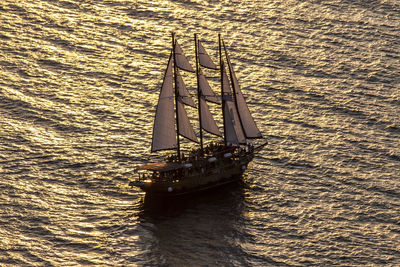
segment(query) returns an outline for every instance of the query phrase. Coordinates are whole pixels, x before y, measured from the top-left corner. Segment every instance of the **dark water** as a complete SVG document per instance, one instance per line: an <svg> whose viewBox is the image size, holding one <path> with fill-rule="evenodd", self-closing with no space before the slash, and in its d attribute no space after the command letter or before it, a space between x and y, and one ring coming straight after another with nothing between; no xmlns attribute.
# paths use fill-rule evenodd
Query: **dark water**
<svg viewBox="0 0 400 267"><path fill-rule="evenodd" d="M114 266L158 265L173 266L259 266L400 265L400 2L396 0L357 1L278 1L66 1L0 1L0 265L83 265ZM163 73L168 59L172 29L176 32L182 47L193 61L193 34L197 32L212 57L217 58L217 32L221 33L230 49L230 54L250 108L262 132L271 144L257 156L244 176L244 184L221 192L160 204L156 210L142 203L143 194L127 186L133 169L149 157L153 116Z"/></svg>

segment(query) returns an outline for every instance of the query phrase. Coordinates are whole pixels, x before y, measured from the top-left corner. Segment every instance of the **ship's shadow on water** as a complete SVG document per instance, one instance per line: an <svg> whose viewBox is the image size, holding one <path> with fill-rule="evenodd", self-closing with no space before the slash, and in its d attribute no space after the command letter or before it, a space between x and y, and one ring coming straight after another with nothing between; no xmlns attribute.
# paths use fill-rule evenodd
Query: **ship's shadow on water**
<svg viewBox="0 0 400 267"><path fill-rule="evenodd" d="M199 194L164 199L146 197L143 202L142 211L139 216L142 225L151 231L151 242L148 235L141 240L148 245L148 252L147 256L152 264L159 266L216 266L230 264L246 265L248 263L245 254L240 246L241 216L244 205L244 193L247 186L241 182ZM227 255L236 255L234 261L227 259Z"/></svg>
<svg viewBox="0 0 400 267"><path fill-rule="evenodd" d="M180 196L166 197L162 197L145 195L142 200L142 205L143 211L142 215L148 218L157 219L178 217L186 211L202 205L212 204L210 205L235 205L233 202L243 200L243 191L246 185L242 182L237 182L203 192L199 192Z"/></svg>

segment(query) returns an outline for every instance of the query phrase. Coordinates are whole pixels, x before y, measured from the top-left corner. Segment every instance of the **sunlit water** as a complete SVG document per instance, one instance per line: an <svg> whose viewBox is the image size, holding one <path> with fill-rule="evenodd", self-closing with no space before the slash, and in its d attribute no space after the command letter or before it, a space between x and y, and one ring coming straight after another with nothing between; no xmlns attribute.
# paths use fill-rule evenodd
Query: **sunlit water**
<svg viewBox="0 0 400 267"><path fill-rule="evenodd" d="M400 4L397 0L265 1L183 1L9 1L0 2L0 265L159 265L172 266L365 265L400 265ZM153 118L159 89L171 46L171 31L175 31L184 50L193 62L193 34L197 32L209 54L217 61L217 34L221 33L226 42L245 96L262 132L271 144L256 157L243 178L244 184L224 191L177 201L149 208L142 203L143 194L128 185L134 166L148 161ZM193 85L193 77L189 75L188 85Z"/></svg>

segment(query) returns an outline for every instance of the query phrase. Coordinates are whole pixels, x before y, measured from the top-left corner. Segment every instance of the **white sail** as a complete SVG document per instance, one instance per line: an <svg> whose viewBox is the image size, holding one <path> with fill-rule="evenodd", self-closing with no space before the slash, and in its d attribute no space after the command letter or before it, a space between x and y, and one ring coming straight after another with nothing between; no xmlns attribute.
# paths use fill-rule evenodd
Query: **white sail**
<svg viewBox="0 0 400 267"><path fill-rule="evenodd" d="M212 59L211 59L202 45L200 41L198 41L198 46L199 62L201 66L212 69L217 69L217 66L213 63Z"/></svg>
<svg viewBox="0 0 400 267"><path fill-rule="evenodd" d="M187 71L194 72L194 70L190 64L188 60L184 54L178 42L176 42L175 49L175 63L178 68L182 69Z"/></svg>
<svg viewBox="0 0 400 267"><path fill-rule="evenodd" d="M206 131L210 133L218 136L222 136L222 135L218 128L214 119L213 118L208 106L206 102L203 98L200 98L200 102L201 118L201 122L202 128Z"/></svg>
<svg viewBox="0 0 400 267"><path fill-rule="evenodd" d="M226 101L225 104L225 119L226 133L227 143L230 138L233 144L244 144L246 143L246 138L244 133L243 130L236 107L233 101ZM232 141L237 140L236 143Z"/></svg>
<svg viewBox="0 0 400 267"><path fill-rule="evenodd" d="M197 107L196 106L188 91L184 82L178 70L177 71L177 84L179 96L182 102L183 103L190 106L195 107Z"/></svg>
<svg viewBox="0 0 400 267"><path fill-rule="evenodd" d="M230 73L233 90L235 95L237 108L241 123L245 132L246 138L262 138L261 133L257 127L254 120L251 115L249 109L241 92L240 87L235 74L232 66L227 52L225 47L225 51L229 69Z"/></svg>
<svg viewBox="0 0 400 267"><path fill-rule="evenodd" d="M185 109L183 103L180 101L178 101L177 106L178 110L178 114L179 130L178 129L179 134L183 136L192 141L197 142L197 138L191 125Z"/></svg>
<svg viewBox="0 0 400 267"><path fill-rule="evenodd" d="M156 114L154 122L153 133L152 145L151 150L152 152L160 150L172 149L177 147L176 132L175 128L174 107L174 92L173 83L172 52L165 72L164 77L157 106Z"/></svg>
<svg viewBox="0 0 400 267"><path fill-rule="evenodd" d="M199 86L201 94L204 96L207 101L219 104L220 102L213 90L211 88L205 77L200 70L199 77Z"/></svg>

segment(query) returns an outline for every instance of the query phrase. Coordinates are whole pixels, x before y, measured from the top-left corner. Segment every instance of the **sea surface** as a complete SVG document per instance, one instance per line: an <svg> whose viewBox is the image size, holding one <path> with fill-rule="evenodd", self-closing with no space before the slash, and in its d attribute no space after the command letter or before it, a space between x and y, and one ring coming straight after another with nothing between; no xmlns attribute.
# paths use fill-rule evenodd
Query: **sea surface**
<svg viewBox="0 0 400 267"><path fill-rule="evenodd" d="M400 266L400 2L396 0L277 0L265 1L227 0L125 1L55 0L29 1L1 0L0 5L0 266L9 266L341 266ZM211 57L218 63L218 32L223 37L249 107L262 133L269 141L269 145L257 155L244 175L242 184L207 194L150 205L146 204L143 193L128 185L136 165L157 160L150 152L153 119L160 87L170 52L172 30L190 61L194 64L193 36L196 32ZM195 94L193 74L185 73L190 93ZM219 93L217 75L208 70L215 91ZM221 116L214 106L213 115Z"/></svg>

